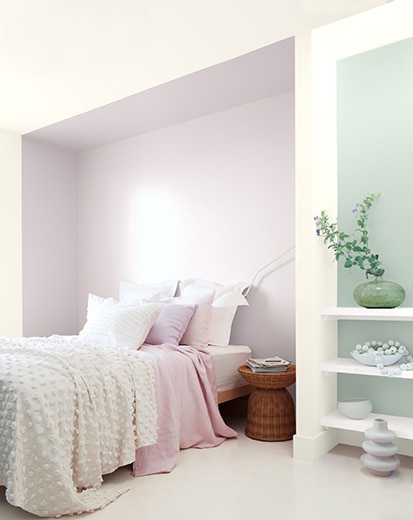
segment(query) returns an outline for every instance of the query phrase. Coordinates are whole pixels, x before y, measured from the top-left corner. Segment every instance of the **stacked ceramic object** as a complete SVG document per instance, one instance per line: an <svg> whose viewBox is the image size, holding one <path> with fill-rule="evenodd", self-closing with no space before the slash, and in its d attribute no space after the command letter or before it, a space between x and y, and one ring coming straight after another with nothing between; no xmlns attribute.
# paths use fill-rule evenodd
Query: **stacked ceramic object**
<svg viewBox="0 0 413 520"><path fill-rule="evenodd" d="M362 463L368 470L371 473L378 476L388 476L399 467L399 459L396 454L398 449L396 444L392 441L396 438L395 433L388 429L388 425L385 419L377 418L373 420L373 426L364 432L367 440L363 442L362 447L366 453L361 458Z"/></svg>

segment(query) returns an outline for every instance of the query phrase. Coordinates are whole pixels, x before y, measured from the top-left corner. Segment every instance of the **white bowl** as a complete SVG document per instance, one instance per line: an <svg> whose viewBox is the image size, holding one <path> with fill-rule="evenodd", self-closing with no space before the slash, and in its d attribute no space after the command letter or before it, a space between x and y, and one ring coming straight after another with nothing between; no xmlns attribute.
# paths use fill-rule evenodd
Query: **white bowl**
<svg viewBox="0 0 413 520"><path fill-rule="evenodd" d="M359 362L365 365L372 366L377 366L377 358L380 356L381 362L384 366L388 366L393 364L397 362L402 358L404 354L399 353L388 355L382 355L376 354L362 353L353 350L350 353L353 358Z"/></svg>
<svg viewBox="0 0 413 520"><path fill-rule="evenodd" d="M366 418L370 414L372 410L372 405L371 401L365 398L352 398L338 401L337 406L339 411L345 416L349 418L358 420Z"/></svg>

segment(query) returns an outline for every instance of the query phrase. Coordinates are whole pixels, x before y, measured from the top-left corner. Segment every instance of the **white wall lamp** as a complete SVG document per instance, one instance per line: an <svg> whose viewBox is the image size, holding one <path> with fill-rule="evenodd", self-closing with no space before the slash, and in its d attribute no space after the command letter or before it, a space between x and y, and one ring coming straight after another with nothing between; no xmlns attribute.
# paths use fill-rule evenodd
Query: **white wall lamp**
<svg viewBox="0 0 413 520"><path fill-rule="evenodd" d="M255 274L252 280L245 290L243 290L239 287L235 288L234 290L224 294L215 300L212 305L214 307L223 307L242 306L249 305L247 297L255 281L260 273L268 268L290 252L296 247L292 246L280 255L270 262L259 269Z"/></svg>

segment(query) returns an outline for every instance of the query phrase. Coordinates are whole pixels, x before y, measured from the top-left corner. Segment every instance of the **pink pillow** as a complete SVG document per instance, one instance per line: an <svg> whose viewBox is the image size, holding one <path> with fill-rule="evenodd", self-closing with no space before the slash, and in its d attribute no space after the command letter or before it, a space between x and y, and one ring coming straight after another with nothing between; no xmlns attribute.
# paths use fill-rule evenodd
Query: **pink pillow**
<svg viewBox="0 0 413 520"><path fill-rule="evenodd" d="M232 325L237 309L236 305L231 307L212 307L212 313L210 319L207 344L219 346L228 346L230 340ZM180 282L180 291L183 296L190 294L206 294L214 292L214 300L225 294L238 288L241 291L249 286L242 282L232 285L224 285L200 279L190 279Z"/></svg>
<svg viewBox="0 0 413 520"><path fill-rule="evenodd" d="M212 293L200 295L196 294L190 294L179 297L179 299L182 303L189 304L196 304L196 310L179 344L195 346L208 346L208 336L212 313L212 304L214 296L213 291Z"/></svg>
<svg viewBox="0 0 413 520"><path fill-rule="evenodd" d="M156 345L167 343L178 345L183 336L192 317L196 309L196 305L167 304L163 308L152 327L145 341L145 343Z"/></svg>

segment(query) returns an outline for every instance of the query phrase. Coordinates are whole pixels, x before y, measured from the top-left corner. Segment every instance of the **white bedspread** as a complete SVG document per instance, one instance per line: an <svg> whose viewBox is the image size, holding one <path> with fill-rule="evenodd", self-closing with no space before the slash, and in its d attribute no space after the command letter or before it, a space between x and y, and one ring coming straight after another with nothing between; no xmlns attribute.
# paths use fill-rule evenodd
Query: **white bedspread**
<svg viewBox="0 0 413 520"><path fill-rule="evenodd" d="M102 476L121 466L134 461L136 448L153 444L156 440L156 426L157 420L153 368L150 362L142 358L137 351L110 347L82 344L77 336L53 336L49 338L0 338L0 485L6 486L6 497L9 502L39 516L55 516L91 511L102 507L127 490L121 490L106 497L101 488Z"/></svg>

